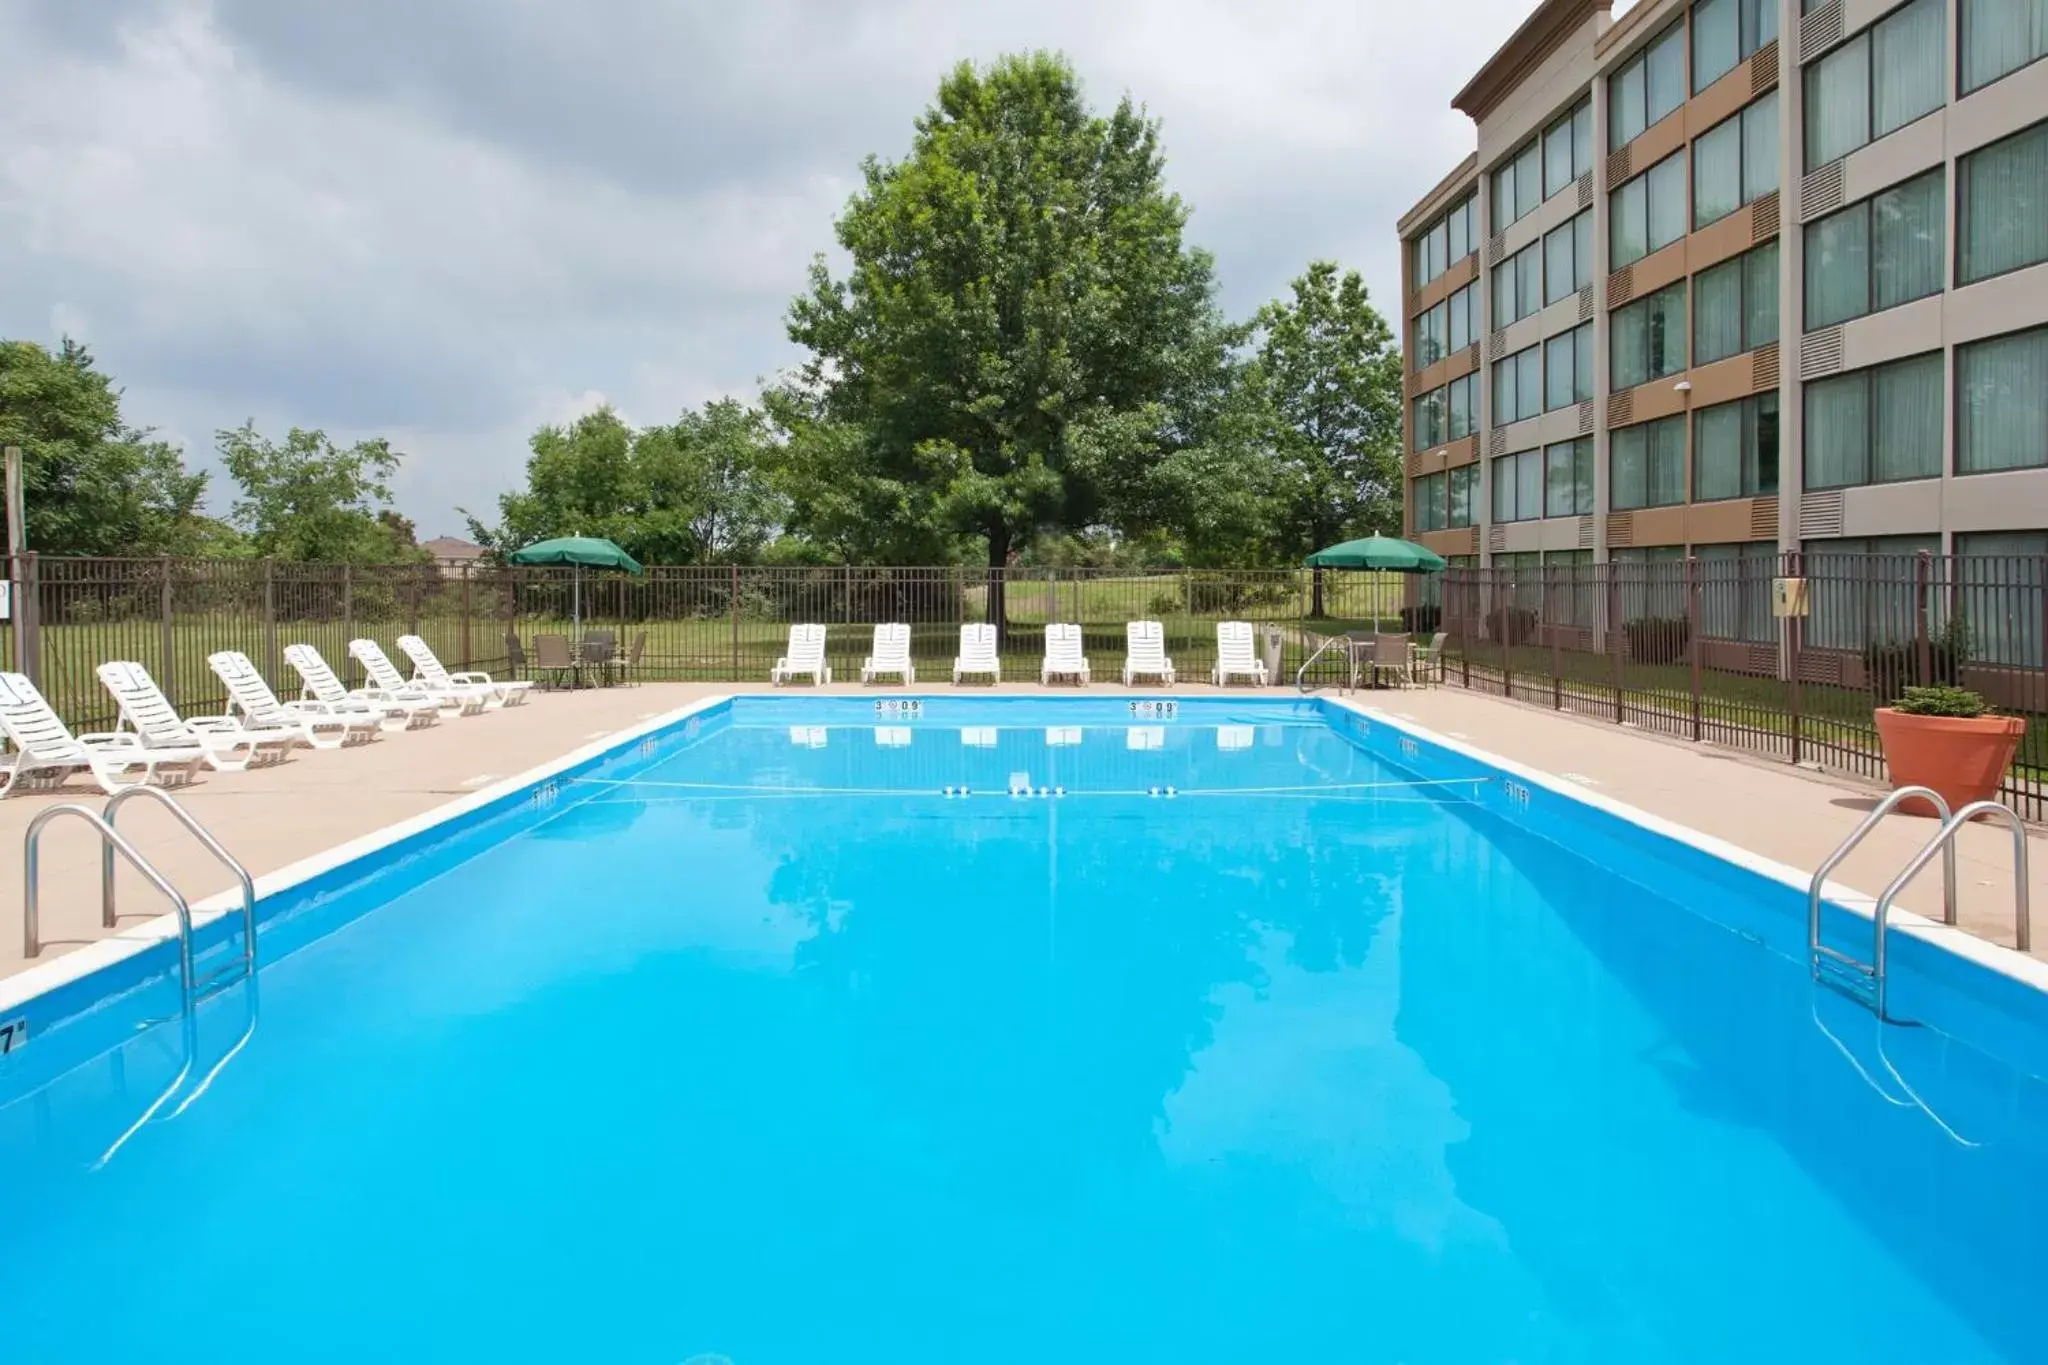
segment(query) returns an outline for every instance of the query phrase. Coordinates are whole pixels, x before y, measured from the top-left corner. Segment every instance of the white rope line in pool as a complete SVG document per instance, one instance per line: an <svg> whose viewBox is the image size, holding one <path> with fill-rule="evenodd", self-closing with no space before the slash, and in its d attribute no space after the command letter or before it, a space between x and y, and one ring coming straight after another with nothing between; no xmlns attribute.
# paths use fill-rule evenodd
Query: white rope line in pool
<svg viewBox="0 0 2048 1365"><path fill-rule="evenodd" d="M1260 787L1183 789L1171 786L1140 788L1079 789L1042 785L1016 792L997 786L977 791L965 786L929 788L794 787L768 784L708 783L653 780L574 778L570 782L603 787L613 792L647 789L695 794L669 799L707 799L713 797L935 797L954 799L972 796L1034 797L1052 795L1063 797L1199 797L1288 796L1314 799L1359 800L1348 793L1483 786L1495 780L1491 776L1378 782L1311 784Z"/></svg>

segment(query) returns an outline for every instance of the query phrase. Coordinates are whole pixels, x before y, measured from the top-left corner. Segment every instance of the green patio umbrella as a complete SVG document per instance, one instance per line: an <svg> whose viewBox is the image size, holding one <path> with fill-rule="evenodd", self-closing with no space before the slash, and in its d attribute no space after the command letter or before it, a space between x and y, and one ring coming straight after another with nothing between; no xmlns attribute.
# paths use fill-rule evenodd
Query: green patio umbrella
<svg viewBox="0 0 2048 1365"><path fill-rule="evenodd" d="M1424 547L1403 539L1375 535L1346 542L1320 550L1309 556L1305 562L1311 567L1377 570L1404 573L1421 573L1443 571L1448 565L1443 558Z"/></svg>
<svg viewBox="0 0 2048 1365"><path fill-rule="evenodd" d="M642 566L608 538L569 536L540 541L517 550L509 557L512 563L526 565L570 565L574 567L572 598L572 631L580 634L580 585L582 568L587 567L619 570L637 575L642 573Z"/></svg>

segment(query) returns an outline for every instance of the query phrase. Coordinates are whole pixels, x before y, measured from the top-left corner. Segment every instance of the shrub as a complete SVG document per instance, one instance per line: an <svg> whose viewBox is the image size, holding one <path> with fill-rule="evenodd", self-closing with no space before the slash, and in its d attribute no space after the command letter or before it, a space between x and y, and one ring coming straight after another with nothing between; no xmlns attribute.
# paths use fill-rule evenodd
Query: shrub
<svg viewBox="0 0 2048 1365"><path fill-rule="evenodd" d="M1922 670L1918 645L1913 640L1891 640L1871 643L1864 651L1864 662L1872 693L1879 697L1897 697L1909 688L1953 686L1958 682L1961 667L1968 659L1968 632L1962 617L1954 616L1937 632L1930 635L1927 645L1927 667Z"/></svg>
<svg viewBox="0 0 2048 1365"><path fill-rule="evenodd" d="M1635 662L1649 664L1671 664L1685 658L1690 644L1690 623L1684 616L1667 617L1644 617L1627 621L1623 628L1631 659Z"/></svg>
<svg viewBox="0 0 2048 1365"><path fill-rule="evenodd" d="M1535 633L1538 615L1534 609L1521 607L1496 607L1488 616L1488 629L1495 642L1509 646L1518 646L1527 643Z"/></svg>
<svg viewBox="0 0 2048 1365"><path fill-rule="evenodd" d="M1150 600L1147 609L1149 616L1156 618L1163 618L1181 615L1183 608L1182 595L1176 590L1169 590L1156 593Z"/></svg>
<svg viewBox="0 0 2048 1365"><path fill-rule="evenodd" d="M1442 608L1432 603L1401 608L1400 617L1403 634L1431 634L1441 628Z"/></svg>
<svg viewBox="0 0 2048 1365"><path fill-rule="evenodd" d="M1203 572L1187 581L1188 610L1193 614L1203 616L1241 614L1255 607L1284 605L1294 597L1297 588L1286 576L1259 573L1235 574L1224 572Z"/></svg>
<svg viewBox="0 0 2048 1365"><path fill-rule="evenodd" d="M1975 718L1983 715L1990 709L1982 696L1975 691L1953 686L1908 686L1892 708L1903 714L1940 717Z"/></svg>

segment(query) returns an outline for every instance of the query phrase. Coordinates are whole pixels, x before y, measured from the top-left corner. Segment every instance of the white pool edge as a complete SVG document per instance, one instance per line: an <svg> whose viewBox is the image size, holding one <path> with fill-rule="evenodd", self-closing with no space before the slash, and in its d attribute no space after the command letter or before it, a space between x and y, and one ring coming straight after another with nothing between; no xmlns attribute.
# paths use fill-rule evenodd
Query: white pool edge
<svg viewBox="0 0 2048 1365"><path fill-rule="evenodd" d="M709 708L732 700L732 693L699 698L683 706L633 724L483 788L306 857L253 879L257 901L287 890L350 862L465 816L625 744L663 730ZM0 980L0 1018L32 1000L178 937L177 913L167 912L51 960ZM233 889L210 896L190 907L194 932L222 917L241 913L241 892Z"/></svg>

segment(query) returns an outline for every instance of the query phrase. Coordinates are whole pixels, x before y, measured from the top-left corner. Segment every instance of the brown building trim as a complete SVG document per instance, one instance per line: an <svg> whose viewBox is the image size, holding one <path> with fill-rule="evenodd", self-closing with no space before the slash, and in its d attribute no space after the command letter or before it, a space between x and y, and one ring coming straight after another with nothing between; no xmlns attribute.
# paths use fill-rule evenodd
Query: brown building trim
<svg viewBox="0 0 2048 1365"><path fill-rule="evenodd" d="M1589 19L1603 18L1611 12L1612 0L1545 0L1455 97L1452 106L1480 123L1540 65ZM1646 6L1654 0L1640 0Z"/></svg>
<svg viewBox="0 0 2048 1365"><path fill-rule="evenodd" d="M1397 229L1405 241L1429 226L1434 219L1456 202L1463 192L1477 189L1478 159L1476 149L1398 220Z"/></svg>

